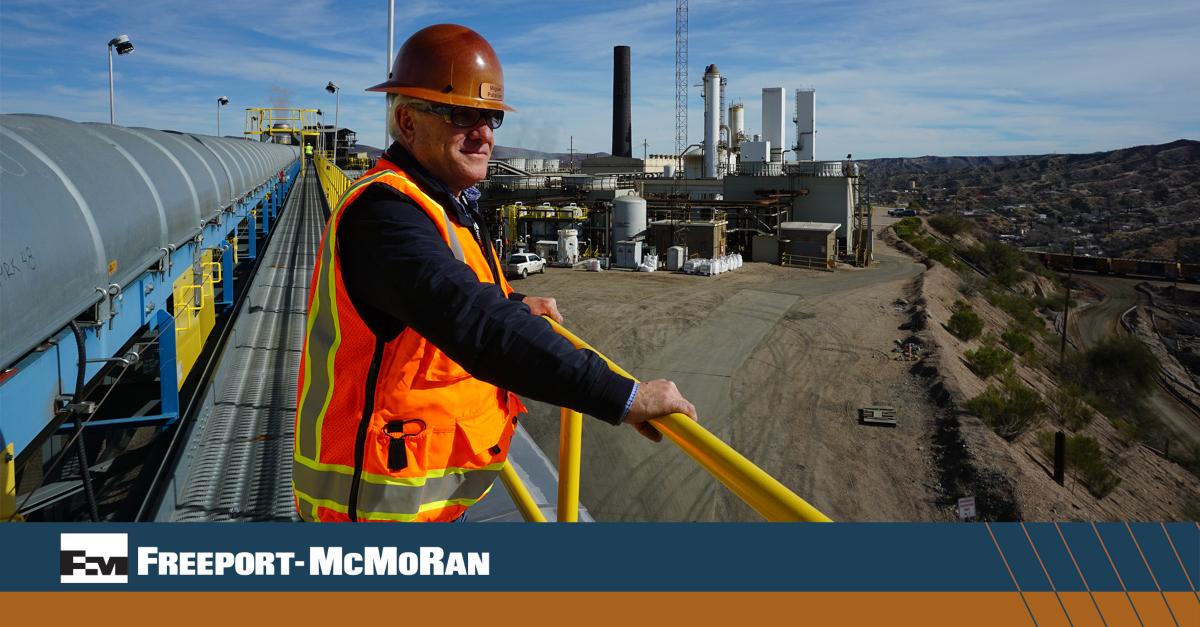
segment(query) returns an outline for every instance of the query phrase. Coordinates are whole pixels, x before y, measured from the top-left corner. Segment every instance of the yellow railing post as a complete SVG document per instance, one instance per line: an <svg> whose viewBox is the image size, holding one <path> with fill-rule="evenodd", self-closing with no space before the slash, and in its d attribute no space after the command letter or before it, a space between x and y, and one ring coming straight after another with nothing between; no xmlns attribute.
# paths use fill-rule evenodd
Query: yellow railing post
<svg viewBox="0 0 1200 627"><path fill-rule="evenodd" d="M16 493L14 444L10 443L0 451L0 522L24 520L16 512Z"/></svg>
<svg viewBox="0 0 1200 627"><path fill-rule="evenodd" d="M500 477L518 510L527 522L547 522L546 518L525 486L513 468L511 462L506 462L501 470Z"/></svg>
<svg viewBox="0 0 1200 627"><path fill-rule="evenodd" d="M829 518L699 424L683 414L676 413L650 420L651 424L739 497L769 521L776 522L800 521L817 522L832 522ZM601 353L548 317L543 316L554 330L578 348L590 349L605 360L611 370L630 379L637 379Z"/></svg>
<svg viewBox="0 0 1200 627"><path fill-rule="evenodd" d="M582 413L563 407L561 411L557 518L558 522L578 522L578 513L580 468L582 429Z"/></svg>

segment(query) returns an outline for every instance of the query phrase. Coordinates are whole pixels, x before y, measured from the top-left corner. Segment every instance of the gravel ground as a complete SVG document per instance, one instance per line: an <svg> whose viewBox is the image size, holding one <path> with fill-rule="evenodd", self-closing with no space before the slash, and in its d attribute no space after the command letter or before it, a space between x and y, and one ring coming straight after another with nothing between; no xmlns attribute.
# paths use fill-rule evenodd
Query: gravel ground
<svg viewBox="0 0 1200 627"><path fill-rule="evenodd" d="M841 269L832 273L751 263L715 278L660 272L647 274L616 270L598 273L553 268L514 285L519 292L557 297L568 327L639 378L671 378L697 406L702 424L834 520L942 520L953 516L940 494L931 449L936 408L927 401L924 385L892 351L908 314L893 305L924 267L879 241L874 266L868 269ZM677 521L750 521L762 519L668 441L655 445L628 428L614 428L586 418L583 445L581 500L598 520ZM532 402L524 424L547 454L558 457L558 408ZM899 427L867 427L857 422L857 408L874 404L896 406ZM881 229L889 220L876 218Z"/></svg>

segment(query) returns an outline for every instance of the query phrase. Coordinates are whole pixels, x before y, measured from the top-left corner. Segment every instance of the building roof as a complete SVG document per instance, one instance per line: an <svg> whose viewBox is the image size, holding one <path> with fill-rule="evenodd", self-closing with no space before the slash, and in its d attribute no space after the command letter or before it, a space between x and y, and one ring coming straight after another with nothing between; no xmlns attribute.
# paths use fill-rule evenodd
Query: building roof
<svg viewBox="0 0 1200 627"><path fill-rule="evenodd" d="M836 223L810 222L783 222L780 226L781 230L788 231L809 231L830 232L835 231L840 228L840 224Z"/></svg>

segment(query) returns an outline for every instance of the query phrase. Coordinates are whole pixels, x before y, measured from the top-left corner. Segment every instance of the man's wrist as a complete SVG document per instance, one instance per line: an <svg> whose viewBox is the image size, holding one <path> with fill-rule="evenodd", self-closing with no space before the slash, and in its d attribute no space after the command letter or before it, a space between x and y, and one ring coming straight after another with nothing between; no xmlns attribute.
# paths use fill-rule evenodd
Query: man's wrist
<svg viewBox="0 0 1200 627"><path fill-rule="evenodd" d="M623 423L631 410L639 389L639 385L635 380L633 387L622 412L619 419L618 424Z"/></svg>

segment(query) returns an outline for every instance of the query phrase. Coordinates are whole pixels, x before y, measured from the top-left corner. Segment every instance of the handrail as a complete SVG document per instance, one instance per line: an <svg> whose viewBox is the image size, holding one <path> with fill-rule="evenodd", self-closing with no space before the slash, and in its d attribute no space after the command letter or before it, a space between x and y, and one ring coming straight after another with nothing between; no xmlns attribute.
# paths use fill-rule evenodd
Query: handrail
<svg viewBox="0 0 1200 627"><path fill-rule="evenodd" d="M651 425L666 436L735 494L770 522L798 521L817 522L833 522L829 518L717 437L684 414L674 413L650 421ZM550 318L543 316L554 330L578 348L590 350L605 360L611 370L625 377L636 380L633 376L595 349Z"/></svg>
<svg viewBox="0 0 1200 627"><path fill-rule="evenodd" d="M526 521L533 522L548 522L510 462L506 461L501 470L500 477L518 510Z"/></svg>
<svg viewBox="0 0 1200 627"><path fill-rule="evenodd" d="M322 154L316 154L312 159L322 189L326 197L328 207L332 210L337 204L341 197L353 182L344 172Z"/></svg>

